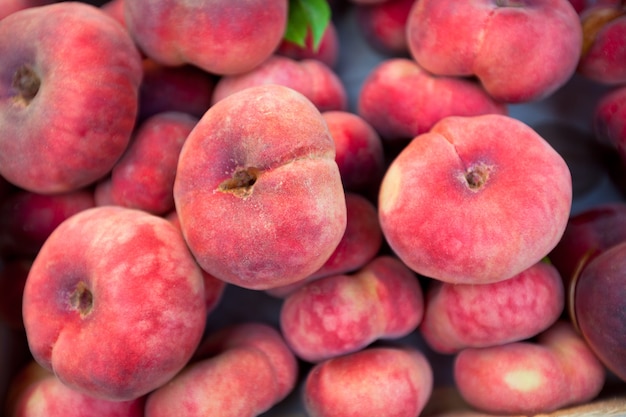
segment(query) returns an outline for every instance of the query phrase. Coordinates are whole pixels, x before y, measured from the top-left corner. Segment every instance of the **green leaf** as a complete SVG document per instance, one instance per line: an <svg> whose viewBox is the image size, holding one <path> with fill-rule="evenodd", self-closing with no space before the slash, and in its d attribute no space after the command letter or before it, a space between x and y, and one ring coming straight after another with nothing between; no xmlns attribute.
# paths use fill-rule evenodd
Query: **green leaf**
<svg viewBox="0 0 626 417"><path fill-rule="evenodd" d="M289 0L289 9L288 20L286 29L284 39L300 46L304 48L307 35L310 29L313 38L313 46L314 50L318 49L323 35L330 21L331 15L331 9L326 0Z"/></svg>

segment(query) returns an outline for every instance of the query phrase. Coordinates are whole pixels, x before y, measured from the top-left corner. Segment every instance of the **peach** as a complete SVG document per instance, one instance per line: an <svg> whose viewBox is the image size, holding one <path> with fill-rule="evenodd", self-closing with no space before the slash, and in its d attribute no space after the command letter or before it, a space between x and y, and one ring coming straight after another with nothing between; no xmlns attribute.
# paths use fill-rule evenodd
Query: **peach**
<svg viewBox="0 0 626 417"><path fill-rule="evenodd" d="M486 114L507 114L507 106L492 99L479 84L471 80L454 77L436 76L426 71L413 60L405 58L388 58L373 67L362 84L357 103L357 113L375 129L385 141L408 140L431 129L434 124L446 116L472 116Z"/></svg>
<svg viewBox="0 0 626 417"><path fill-rule="evenodd" d="M580 74L596 82L609 85L620 85L626 83L626 44L623 40L626 32L626 13L621 3L613 5L601 5L587 8L580 15L584 38L582 50L577 69Z"/></svg>
<svg viewBox="0 0 626 417"><path fill-rule="evenodd" d="M472 0L464 3L464 7L458 8L454 0L419 0L412 9L407 22L407 39L411 56L426 70L438 75L453 76L476 76L489 94L497 100L512 103L536 101L547 97L565 84L576 71L582 45L582 30L578 14L568 0Z"/></svg>
<svg viewBox="0 0 626 417"><path fill-rule="evenodd" d="M319 269L330 257L345 233L347 218L345 197L335 156L334 142L319 110L301 93L282 85L265 85L245 89L219 101L208 110L189 135L181 151L174 188L174 199L183 235L200 266L218 279L250 289L266 289L290 284L305 278Z"/></svg>
<svg viewBox="0 0 626 417"><path fill-rule="evenodd" d="M626 357L624 353L626 342L626 322L625 318L626 312L625 298L626 294L626 242L622 241L600 253L586 265L573 285L571 317L584 339L603 364L623 381L626 381Z"/></svg>
<svg viewBox="0 0 626 417"><path fill-rule="evenodd" d="M382 140L374 128L360 116L348 111L327 111L322 113L335 143L336 155L335 159L338 165L345 190L367 194L373 190L373 195L375 196L386 168L385 153Z"/></svg>
<svg viewBox="0 0 626 417"><path fill-rule="evenodd" d="M560 275L554 266L544 262L539 262L509 279L495 283L481 285L445 283L433 280L426 294L424 317L419 329L425 340L432 349L440 353L451 354L468 347L488 347L527 339L535 336L555 323L561 316L564 306L564 289Z"/></svg>
<svg viewBox="0 0 626 417"><path fill-rule="evenodd" d="M124 0L105 0L105 2L100 6L103 11L108 14L125 27L126 25L124 14Z"/></svg>
<svg viewBox="0 0 626 417"><path fill-rule="evenodd" d="M139 109L138 120L142 121L156 114L171 111L183 112L199 118L207 111L211 104L211 99L215 83L215 77L193 65L171 66L161 65L146 57L143 61L143 78L139 90Z"/></svg>
<svg viewBox="0 0 626 417"><path fill-rule="evenodd" d="M275 52L275 54L298 60L313 59L320 61L330 68L335 68L337 64L340 50L340 43L335 23L331 19L327 25L320 40L319 44L316 49L313 43L313 37L310 31L306 35L304 47L284 39Z"/></svg>
<svg viewBox="0 0 626 417"><path fill-rule="evenodd" d="M619 157L622 164L626 166L626 86L618 86L604 93L596 103L592 115L592 126L596 139L602 144L607 146L615 151Z"/></svg>
<svg viewBox="0 0 626 417"><path fill-rule="evenodd" d="M382 233L378 219L378 213L376 207L372 202L361 195L353 192L346 192L347 221L344 235L333 253L321 268L306 278L286 286L273 288L267 291L271 295L283 298L309 282L327 276L354 272L363 267L372 260L380 251L383 241Z"/></svg>
<svg viewBox="0 0 626 417"><path fill-rule="evenodd" d="M401 347L371 347L343 356L327 360L314 366L307 374L303 391L303 401L308 417L350 417L365 416L412 417L419 416L431 394L433 386L433 371L425 356L417 349Z"/></svg>
<svg viewBox="0 0 626 417"><path fill-rule="evenodd" d="M101 417L143 417L145 397L123 401L116 401L94 398L71 388L64 384L51 372L41 367L38 363L33 361L23 368L19 374L12 380L12 385L16 385L8 404L7 417L43 416L50 417L80 417L88 415L97 415Z"/></svg>
<svg viewBox="0 0 626 417"><path fill-rule="evenodd" d="M37 193L25 190L18 190L0 201L0 252L15 256L34 256L54 229L64 220L79 212L95 206L95 199L92 191L88 189L80 189L72 191L50 195Z"/></svg>
<svg viewBox="0 0 626 417"><path fill-rule="evenodd" d="M23 316L29 347L34 359L45 368L54 372L63 383L90 396L115 401L136 399L166 383L187 364L201 340L206 322L205 293L201 271L188 250L180 232L170 221L143 211L115 206L103 206L85 210L69 218L56 228L46 241L32 264L24 289Z"/></svg>
<svg viewBox="0 0 626 417"><path fill-rule="evenodd" d="M457 355L454 366L454 376L456 384L463 398L474 407L490 413L519 414L546 413L570 405L583 403L597 397L605 381L605 370L603 366L585 342L576 332L569 322L559 321L540 335L536 342L516 342L488 348L467 348Z"/></svg>
<svg viewBox="0 0 626 417"><path fill-rule="evenodd" d="M286 397L295 388L298 372L296 360L277 330L266 324L258 322L247 322L229 326L209 334L200 347L195 359L169 383L149 394L144 417L178 416L183 417L217 415L223 417L253 417L261 414Z"/></svg>
<svg viewBox="0 0 626 417"><path fill-rule="evenodd" d="M144 210L153 214L162 215L174 209L173 189L178 161L178 156L187 137L199 120L194 116L183 112L169 111L153 115L139 124L126 151L112 168L110 178L111 185L108 189L111 202L116 205Z"/></svg>
<svg viewBox="0 0 626 417"><path fill-rule="evenodd" d="M39 193L57 193L75 190L93 183L106 175L127 147L135 123L139 85L142 75L140 55L127 31L112 18L97 7L79 2L62 2L43 6L30 8L14 13L0 21L0 54L3 58L0 68L0 132L0 175L20 187Z"/></svg>
<svg viewBox="0 0 626 417"><path fill-rule="evenodd" d="M422 290L416 275L396 258L389 256L379 256L352 275L335 275L322 278L308 283L285 298L280 313L280 327L287 343L299 358L308 362L318 362L341 355L357 351L380 339L397 339L407 335L416 329L422 319L424 307Z"/></svg>
<svg viewBox="0 0 626 417"><path fill-rule="evenodd" d="M540 261L556 246L566 227L572 203L572 187L570 171L565 161L547 142L525 123L508 116L491 114L471 117L445 117L429 131L413 139L392 162L382 181L378 208L382 231L392 250L411 268L421 275L452 283L491 283L510 278Z"/></svg>
<svg viewBox="0 0 626 417"><path fill-rule="evenodd" d="M383 54L393 56L408 56L409 54L406 29L409 13L413 5L416 0L388 0L384 2L372 4L355 4L356 22L361 34L367 43L375 50Z"/></svg>
<svg viewBox="0 0 626 417"><path fill-rule="evenodd" d="M250 71L240 74L223 76L216 82L212 98L213 104L234 93L250 87L271 84L279 84L293 89L301 93L311 101L321 112L333 110L347 110L347 93L339 76L329 67L320 61L313 59L298 60L275 54Z"/></svg>
<svg viewBox="0 0 626 417"><path fill-rule="evenodd" d="M268 58L278 48L286 28L288 5L288 0L250 0L243 2L234 2L223 0L218 0L200 4L181 0L165 0L157 2L150 0L125 0L124 9L127 28L136 43L146 56L163 65L172 66L191 64L213 74L222 75L247 72Z"/></svg>

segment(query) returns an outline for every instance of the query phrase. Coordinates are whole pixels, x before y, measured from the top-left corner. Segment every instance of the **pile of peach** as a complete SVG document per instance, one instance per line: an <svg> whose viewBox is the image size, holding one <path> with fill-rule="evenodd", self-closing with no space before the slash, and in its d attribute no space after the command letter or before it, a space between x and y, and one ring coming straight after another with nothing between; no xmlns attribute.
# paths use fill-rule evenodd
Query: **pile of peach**
<svg viewBox="0 0 626 417"><path fill-rule="evenodd" d="M111 0L103 3L44 0L5 0L0 7L0 321L0 391L4 416L275 416L291 400L309 417L504 415L544 413L597 399L608 381L626 382L626 203L598 207L576 216L572 209L578 181L565 157L535 128L510 114L511 107L545 102L579 78L605 91L588 120L595 141L620 176L626 161L626 12L619 1L517 0L329 0L332 15L316 46L311 31L303 46L284 39L295 3L317 7L313 0ZM336 25L345 15L354 18L356 36L382 57L361 82L353 103L339 69L345 44ZM460 411L438 409L432 393L450 383L463 401ZM450 380L442 384L438 358L451 359ZM225 296L234 289L275 306Z"/></svg>

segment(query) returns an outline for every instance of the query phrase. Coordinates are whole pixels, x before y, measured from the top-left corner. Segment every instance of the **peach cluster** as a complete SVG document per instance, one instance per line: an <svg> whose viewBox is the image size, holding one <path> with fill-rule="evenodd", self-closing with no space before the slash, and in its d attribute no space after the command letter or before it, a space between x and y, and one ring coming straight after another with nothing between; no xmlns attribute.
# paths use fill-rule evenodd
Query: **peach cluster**
<svg viewBox="0 0 626 417"><path fill-rule="evenodd" d="M239 417L303 415L310 417L436 417L439 390L452 389L469 415L539 415L596 399L609 382L626 382L624 300L626 296L626 207L618 202L580 211L581 182L591 170L606 170L613 181L626 171L625 11L619 0L159 0L0 0L0 365L0 413L9 417L97 415L103 417ZM600 163L581 171L575 163L584 156L567 154L551 140L556 130L544 118L589 106L589 136L570 134L582 119L560 124L565 141L592 140ZM591 98L575 89L582 84L598 95ZM538 109L536 117L525 117L525 109ZM583 99L570 101L570 88Z"/></svg>

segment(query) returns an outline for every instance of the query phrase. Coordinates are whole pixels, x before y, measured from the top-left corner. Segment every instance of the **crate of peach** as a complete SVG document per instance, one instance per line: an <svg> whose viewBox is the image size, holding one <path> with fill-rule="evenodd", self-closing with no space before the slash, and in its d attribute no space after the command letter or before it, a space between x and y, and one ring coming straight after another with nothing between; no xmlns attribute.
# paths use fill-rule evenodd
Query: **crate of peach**
<svg viewBox="0 0 626 417"><path fill-rule="evenodd" d="M109 0L97 1L5 0L0 7L0 403L5 417L107 416L144 417L358 417L625 416L626 410L626 12L621 1L609 0Z"/></svg>

